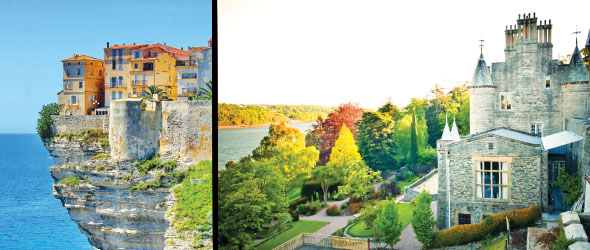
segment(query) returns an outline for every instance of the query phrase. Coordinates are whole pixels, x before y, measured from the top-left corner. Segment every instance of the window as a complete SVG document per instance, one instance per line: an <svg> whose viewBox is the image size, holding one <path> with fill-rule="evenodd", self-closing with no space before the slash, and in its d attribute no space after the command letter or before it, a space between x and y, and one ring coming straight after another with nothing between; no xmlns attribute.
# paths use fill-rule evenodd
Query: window
<svg viewBox="0 0 590 250"><path fill-rule="evenodd" d="M76 74L79 76L81 73L81 69L79 68L76 69Z"/></svg>
<svg viewBox="0 0 590 250"><path fill-rule="evenodd" d="M64 88L67 90L72 90L72 83L66 83Z"/></svg>
<svg viewBox="0 0 590 250"><path fill-rule="evenodd" d="M119 76L119 79L118 86L122 86L123 84L123 76Z"/></svg>
<svg viewBox="0 0 590 250"><path fill-rule="evenodd" d="M138 58L140 57L140 52L139 51L135 51L135 56L133 57Z"/></svg>
<svg viewBox="0 0 590 250"><path fill-rule="evenodd" d="M136 83L133 85L138 85L139 84L138 81L138 75L135 75L135 79L134 83Z"/></svg>
<svg viewBox="0 0 590 250"><path fill-rule="evenodd" d="M511 105L511 92L500 92L500 109L503 110L511 110L512 106Z"/></svg>
<svg viewBox="0 0 590 250"><path fill-rule="evenodd" d="M122 49L120 49L118 50L119 58L120 59L122 59Z"/></svg>
<svg viewBox="0 0 590 250"><path fill-rule="evenodd" d="M111 77L111 88L117 87L117 78L115 77Z"/></svg>
<svg viewBox="0 0 590 250"><path fill-rule="evenodd" d="M76 96L71 96L71 100L69 101L71 101L70 105L78 105L78 97Z"/></svg>
<svg viewBox="0 0 590 250"><path fill-rule="evenodd" d="M112 69L115 70L116 68L116 62L114 59L112 62Z"/></svg>
<svg viewBox="0 0 590 250"><path fill-rule="evenodd" d="M133 94L136 95L136 90L137 89L133 88Z"/></svg>
<svg viewBox="0 0 590 250"><path fill-rule="evenodd" d="M112 92L112 100L116 100L116 92Z"/></svg>
<svg viewBox="0 0 590 250"><path fill-rule="evenodd" d="M494 148L494 144L492 143L488 143L488 148L489 150L493 150Z"/></svg>
<svg viewBox="0 0 590 250"><path fill-rule="evenodd" d="M508 198L508 162L486 161L477 161L475 166L476 184L476 198L481 199L489 199L504 200Z"/></svg>
<svg viewBox="0 0 590 250"><path fill-rule="evenodd" d="M471 216L470 214L462 213L458 213L458 223L459 225L466 224L471 224Z"/></svg>
<svg viewBox="0 0 590 250"><path fill-rule="evenodd" d="M147 56L148 58L151 57L151 51L148 50L147 52Z"/></svg>
<svg viewBox="0 0 590 250"><path fill-rule="evenodd" d="M551 86L550 75L546 75L545 78L545 88L547 89L551 88Z"/></svg>
<svg viewBox="0 0 590 250"><path fill-rule="evenodd" d="M123 94L122 92L118 92L118 98L120 99L124 98L123 97L122 93Z"/></svg>
<svg viewBox="0 0 590 250"><path fill-rule="evenodd" d="M102 74L102 70L99 70L99 76L103 75Z"/></svg>
<svg viewBox="0 0 590 250"><path fill-rule="evenodd" d="M122 70L122 62L124 61L121 60L119 61L118 62L119 66L119 70Z"/></svg>
<svg viewBox="0 0 590 250"><path fill-rule="evenodd" d="M171 64L169 64L169 71L171 68Z"/></svg>
<svg viewBox="0 0 590 250"><path fill-rule="evenodd" d="M79 88L83 88L83 82L79 82Z"/></svg>
<svg viewBox="0 0 590 250"><path fill-rule="evenodd" d="M541 124L531 124L531 129L530 133L532 134L541 136L542 135Z"/></svg>
<svg viewBox="0 0 590 250"><path fill-rule="evenodd" d="M89 95L89 101L92 102L94 101L94 95Z"/></svg>
<svg viewBox="0 0 590 250"><path fill-rule="evenodd" d="M144 73L142 76L142 84L145 85L146 85L146 77Z"/></svg>
<svg viewBox="0 0 590 250"><path fill-rule="evenodd" d="M153 70L153 63L144 63L143 66L143 70L145 71L149 71Z"/></svg>
<svg viewBox="0 0 590 250"><path fill-rule="evenodd" d="M116 49L112 49L112 59L115 59L116 57Z"/></svg>
<svg viewBox="0 0 590 250"><path fill-rule="evenodd" d="M135 70L136 69L138 69L138 64L136 62L134 65Z"/></svg>
<svg viewBox="0 0 590 250"><path fill-rule="evenodd" d="M565 167L565 161L549 161L548 168L549 166L548 172L549 182L552 183L556 182L559 174L559 169Z"/></svg>
<svg viewBox="0 0 590 250"><path fill-rule="evenodd" d="M183 73L181 75L183 80L184 79L188 79L197 78L197 74L195 73Z"/></svg>

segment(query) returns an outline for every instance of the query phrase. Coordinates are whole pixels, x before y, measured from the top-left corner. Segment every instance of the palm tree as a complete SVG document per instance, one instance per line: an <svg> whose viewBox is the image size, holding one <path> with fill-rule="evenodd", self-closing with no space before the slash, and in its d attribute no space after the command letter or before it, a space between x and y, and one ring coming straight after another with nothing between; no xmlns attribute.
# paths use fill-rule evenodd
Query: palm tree
<svg viewBox="0 0 590 250"><path fill-rule="evenodd" d="M213 82L209 81L205 83L206 88L201 87L199 88L200 92L196 99L199 100L212 100L212 83Z"/></svg>
<svg viewBox="0 0 590 250"><path fill-rule="evenodd" d="M151 85L150 87L149 85L147 90L143 90L143 98L152 99L154 95L158 94L159 95L163 97L166 93L164 90L154 85Z"/></svg>

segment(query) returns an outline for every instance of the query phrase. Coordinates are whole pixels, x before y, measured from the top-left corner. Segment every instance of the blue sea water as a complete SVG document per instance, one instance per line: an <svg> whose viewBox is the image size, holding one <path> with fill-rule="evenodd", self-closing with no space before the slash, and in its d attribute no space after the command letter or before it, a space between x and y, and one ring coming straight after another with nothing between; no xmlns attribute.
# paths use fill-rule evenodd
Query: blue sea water
<svg viewBox="0 0 590 250"><path fill-rule="evenodd" d="M70 220L67 210L62 206L60 201L52 195L52 179L49 170L49 166L53 165L53 160L36 134L0 134L0 249L93 249L83 234L79 230L76 224Z"/></svg>

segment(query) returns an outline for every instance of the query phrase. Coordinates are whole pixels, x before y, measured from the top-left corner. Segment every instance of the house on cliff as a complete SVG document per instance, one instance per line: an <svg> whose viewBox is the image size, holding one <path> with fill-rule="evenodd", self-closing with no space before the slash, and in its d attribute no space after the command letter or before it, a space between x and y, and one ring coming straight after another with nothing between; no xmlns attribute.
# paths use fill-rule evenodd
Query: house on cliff
<svg viewBox="0 0 590 250"><path fill-rule="evenodd" d="M590 135L582 129L590 127L587 121L590 114L590 98L589 75L576 41L570 62L566 64L554 59L552 53L552 21L539 21L534 13L519 15L516 25L505 26L505 61L487 64L482 52L478 59L472 81L468 87L470 96L470 135L465 137L455 136L450 132L437 141L439 178L438 205L438 223L440 228L447 228L459 224L479 223L483 218L484 213L494 213L536 205L542 208L543 212L556 213L570 208L560 200L561 191L552 185L562 167L575 171L576 167L590 151L590 146L585 147ZM590 174L584 167L583 174ZM590 47L590 35L586 46Z"/></svg>

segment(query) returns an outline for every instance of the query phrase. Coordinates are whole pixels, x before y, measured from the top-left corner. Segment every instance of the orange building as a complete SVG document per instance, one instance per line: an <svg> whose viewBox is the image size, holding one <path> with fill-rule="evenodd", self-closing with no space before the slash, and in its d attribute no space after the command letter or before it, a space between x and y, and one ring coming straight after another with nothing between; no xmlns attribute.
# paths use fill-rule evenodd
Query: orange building
<svg viewBox="0 0 590 250"><path fill-rule="evenodd" d="M60 114L65 115L87 115L92 114L95 109L104 105L104 64L103 60L83 55L74 54L72 58L62 60L63 66L63 90L58 93L58 102L61 108Z"/></svg>

